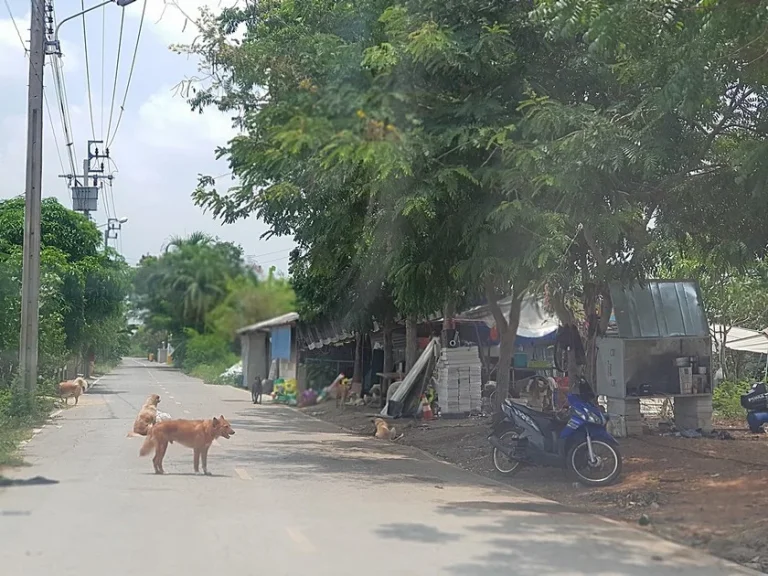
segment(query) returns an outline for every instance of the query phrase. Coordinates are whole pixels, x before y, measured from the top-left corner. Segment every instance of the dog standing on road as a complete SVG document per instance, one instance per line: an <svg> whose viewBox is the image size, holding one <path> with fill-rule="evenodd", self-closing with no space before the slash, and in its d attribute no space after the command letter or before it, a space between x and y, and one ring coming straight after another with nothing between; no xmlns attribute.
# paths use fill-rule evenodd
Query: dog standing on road
<svg viewBox="0 0 768 576"><path fill-rule="evenodd" d="M79 396L84 392L87 387L87 381L80 377L76 378L76 379L59 383L57 390L60 399L64 399L67 406L68 404L68 397L74 397L76 406L78 404Z"/></svg>
<svg viewBox="0 0 768 576"><path fill-rule="evenodd" d="M199 464L202 459L203 474L209 475L207 467L207 457L209 448L216 438L221 437L227 439L236 433L223 415L219 417L205 420L171 420L160 422L149 428L146 438L140 450L139 456L146 456L154 449L153 465L156 474L164 474L162 463L169 443L177 442L182 445L194 450L194 471L199 473Z"/></svg>
<svg viewBox="0 0 768 576"><path fill-rule="evenodd" d="M254 404L262 404L261 397L263 393L263 382L261 378L257 376L254 380L251 390L252 394L252 400Z"/></svg>

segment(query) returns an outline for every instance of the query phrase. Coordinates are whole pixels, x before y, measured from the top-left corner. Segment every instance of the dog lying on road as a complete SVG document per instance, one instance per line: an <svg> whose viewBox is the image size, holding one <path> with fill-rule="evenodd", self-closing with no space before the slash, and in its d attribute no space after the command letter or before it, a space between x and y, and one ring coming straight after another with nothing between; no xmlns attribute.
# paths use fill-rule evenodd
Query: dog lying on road
<svg viewBox="0 0 768 576"><path fill-rule="evenodd" d="M133 425L132 433L131 431L127 436L136 436L134 435L146 436L148 429L156 423L158 414L157 406L160 401L160 396L157 394L151 394L146 400L139 412Z"/></svg>
<svg viewBox="0 0 768 576"><path fill-rule="evenodd" d="M204 474L208 475L207 462L208 451L215 438L222 437L227 439L236 433L223 415L219 417L205 420L170 420L158 423L150 427L145 440L140 450L139 456L146 456L154 449L153 465L156 474L164 474L162 463L169 443L177 442L182 445L194 450L194 471L199 473L199 464L201 459Z"/></svg>
<svg viewBox="0 0 768 576"><path fill-rule="evenodd" d="M60 399L64 399L66 404L68 405L68 397L75 397L75 405L78 405L79 396L87 389L87 381L80 377L79 377L71 381L65 381L58 384L57 391Z"/></svg>
<svg viewBox="0 0 768 576"><path fill-rule="evenodd" d="M374 422L376 430L374 436L378 439L382 439L395 440L400 438L397 435L396 429L394 426L390 427L388 423L384 419L380 418L376 418Z"/></svg>

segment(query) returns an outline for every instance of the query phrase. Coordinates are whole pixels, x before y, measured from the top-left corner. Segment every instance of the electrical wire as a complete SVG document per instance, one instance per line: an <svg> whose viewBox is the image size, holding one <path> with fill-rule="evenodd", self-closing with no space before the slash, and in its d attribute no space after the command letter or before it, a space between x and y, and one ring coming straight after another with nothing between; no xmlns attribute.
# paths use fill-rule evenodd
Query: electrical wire
<svg viewBox="0 0 768 576"><path fill-rule="evenodd" d="M114 131L112 134L111 138L108 137L107 149L111 147L119 128L124 111L130 87L135 65L145 17L147 5L147 0L144 0L135 45L125 89Z"/></svg>
<svg viewBox="0 0 768 576"><path fill-rule="evenodd" d="M29 51L24 40L11 9L10 5L8 0L4 0L5 5L11 20L13 26L16 32L24 50L26 56Z"/></svg>
<svg viewBox="0 0 768 576"><path fill-rule="evenodd" d="M46 92L43 93L44 98L44 102L47 112L56 150L62 173L66 173L66 170L61 153L57 135L56 131L54 126L52 114Z"/></svg>
<svg viewBox="0 0 768 576"><path fill-rule="evenodd" d="M91 81L87 35L86 20L86 15L82 14L82 25L84 46L85 62L85 67L87 87L88 104L89 108L90 121L92 132L92 136L93 140L96 140L92 99L91 86ZM84 0L81 0L81 8L84 12L86 10Z"/></svg>
<svg viewBox="0 0 768 576"><path fill-rule="evenodd" d="M105 92L104 88L105 72L105 46L106 14L106 10L102 10L102 24L101 47L101 92L100 115L100 135L104 135L104 96Z"/></svg>
<svg viewBox="0 0 768 576"><path fill-rule="evenodd" d="M52 72L55 90L58 102L58 107L61 120L70 168L70 174L76 174L76 160L70 126L68 117L65 93L63 86L63 78L61 72L61 64L58 58L53 60Z"/></svg>
<svg viewBox="0 0 768 576"><path fill-rule="evenodd" d="M110 139L113 115L116 96L116 90L118 78L120 60L125 19L125 10L121 10L121 16L119 34L118 46L113 86L109 117L106 141L109 143Z"/></svg>

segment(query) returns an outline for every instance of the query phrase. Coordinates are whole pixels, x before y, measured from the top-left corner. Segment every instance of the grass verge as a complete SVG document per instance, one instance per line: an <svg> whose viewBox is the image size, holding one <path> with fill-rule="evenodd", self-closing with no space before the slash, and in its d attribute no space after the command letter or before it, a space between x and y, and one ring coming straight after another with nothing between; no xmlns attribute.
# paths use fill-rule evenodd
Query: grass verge
<svg viewBox="0 0 768 576"><path fill-rule="evenodd" d="M36 395L32 395L22 392L17 392L7 388L0 390L0 468L21 465L23 462L19 454L19 443L30 436L33 428L45 422L54 407L54 400L48 386L41 386Z"/></svg>

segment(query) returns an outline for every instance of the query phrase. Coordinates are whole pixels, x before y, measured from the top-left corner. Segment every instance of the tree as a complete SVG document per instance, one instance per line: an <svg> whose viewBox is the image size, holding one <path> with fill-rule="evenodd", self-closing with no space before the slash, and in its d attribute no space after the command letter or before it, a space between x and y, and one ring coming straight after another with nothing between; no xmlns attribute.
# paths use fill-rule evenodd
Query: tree
<svg viewBox="0 0 768 576"><path fill-rule="evenodd" d="M39 356L41 374L50 375L63 365L67 356L73 354L85 356L96 347L100 353L114 358L125 350L124 303L128 287L128 267L116 253L105 254L99 250L101 235L95 225L79 214L65 208L53 198L43 199L41 217L41 291ZM24 216L24 198L15 198L0 202L0 299L3 310L0 314L0 345L4 351L0 360L0 378L7 382L16 369L20 310L20 286Z"/></svg>

